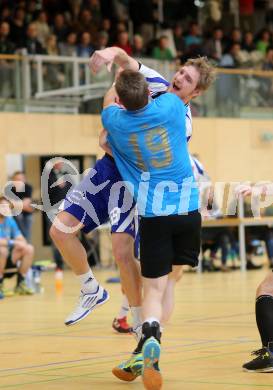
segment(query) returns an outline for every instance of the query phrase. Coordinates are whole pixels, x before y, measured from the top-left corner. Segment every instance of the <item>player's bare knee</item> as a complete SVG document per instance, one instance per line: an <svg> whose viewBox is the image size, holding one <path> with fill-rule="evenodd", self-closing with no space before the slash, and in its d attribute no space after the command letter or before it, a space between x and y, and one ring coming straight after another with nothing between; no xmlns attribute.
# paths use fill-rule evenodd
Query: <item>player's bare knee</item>
<svg viewBox="0 0 273 390"><path fill-rule="evenodd" d="M118 266L130 266L130 265L134 260L132 252L129 248L124 247L120 246L117 246L113 247L113 255L116 262Z"/></svg>
<svg viewBox="0 0 273 390"><path fill-rule="evenodd" d="M49 232L49 234L51 238L54 242L54 243L58 244L58 243L63 241L66 237L66 234L60 230L53 224L50 229Z"/></svg>
<svg viewBox="0 0 273 390"><path fill-rule="evenodd" d="M2 259L6 260L8 258L9 250L7 247L0 247L0 259Z"/></svg>

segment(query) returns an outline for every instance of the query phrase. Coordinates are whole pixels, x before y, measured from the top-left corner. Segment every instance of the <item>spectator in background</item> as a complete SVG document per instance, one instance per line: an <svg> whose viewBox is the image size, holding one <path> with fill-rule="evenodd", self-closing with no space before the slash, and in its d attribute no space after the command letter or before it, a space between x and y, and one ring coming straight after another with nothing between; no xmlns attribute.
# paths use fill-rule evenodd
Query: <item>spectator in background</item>
<svg viewBox="0 0 273 390"><path fill-rule="evenodd" d="M15 219L23 235L28 242L31 242L32 228L33 217L32 215L34 210L31 205L32 199L32 186L26 182L26 177L24 171L18 171L13 174L12 179L13 184L12 191L22 202L23 208L21 214L15 217Z"/></svg>
<svg viewBox="0 0 273 390"><path fill-rule="evenodd" d="M239 60L238 60L241 49L241 47L239 43L233 43L222 57L219 63L219 67L235 68L239 67Z"/></svg>
<svg viewBox="0 0 273 390"><path fill-rule="evenodd" d="M247 31L244 35L242 43L242 50L244 50L248 52L249 53L256 50L256 46L254 42L254 37L252 32L251 31Z"/></svg>
<svg viewBox="0 0 273 390"><path fill-rule="evenodd" d="M27 24L31 23L32 22L36 19L38 6L37 1L33 0L29 0L31 1L27 1L26 16L26 18L25 19Z"/></svg>
<svg viewBox="0 0 273 390"><path fill-rule="evenodd" d="M256 48L259 51L263 54L265 55L266 53L267 48L270 46L270 32L266 29L265 29L261 32L261 36L257 43Z"/></svg>
<svg viewBox="0 0 273 390"><path fill-rule="evenodd" d="M104 18L101 23L101 27L100 30L107 32L109 37L109 44L111 45L113 42L113 34L111 20L107 18Z"/></svg>
<svg viewBox="0 0 273 390"><path fill-rule="evenodd" d="M23 8L18 8L15 12L14 16L11 21L11 32L10 37L11 39L15 44L17 48L22 48L24 44L26 36L25 12Z"/></svg>
<svg viewBox="0 0 273 390"><path fill-rule="evenodd" d="M146 52L144 48L143 42L143 38L138 34L135 34L133 38L133 46L132 48L133 52L133 56L136 57L144 57L146 54Z"/></svg>
<svg viewBox="0 0 273 390"><path fill-rule="evenodd" d="M169 41L168 37L164 35L159 38L158 46L154 47L152 52L152 56L154 59L161 60L173 60L174 58L172 53L169 47Z"/></svg>
<svg viewBox="0 0 273 390"><path fill-rule="evenodd" d="M91 34L88 32L84 32L81 34L80 43L77 47L77 55L80 57L89 58L93 52L94 50L93 46L91 44Z"/></svg>
<svg viewBox="0 0 273 390"><path fill-rule="evenodd" d="M57 37L58 42L64 42L68 33L68 28L65 22L65 19L63 14L59 13L57 14L56 14L54 18L53 31L54 35L58 36Z"/></svg>
<svg viewBox="0 0 273 390"><path fill-rule="evenodd" d="M13 95L14 91L13 80L14 62L7 60L2 59L0 62L0 74L1 96L7 98ZM14 43L9 39L10 27L7 22L2 22L0 25L0 54L14 54L15 48Z"/></svg>
<svg viewBox="0 0 273 390"><path fill-rule="evenodd" d="M129 42L129 36L127 31L122 31L118 33L117 41L115 45L115 46L119 47L124 50L127 54L131 56L132 54L132 48Z"/></svg>
<svg viewBox="0 0 273 390"><path fill-rule="evenodd" d="M65 42L60 42L59 46L60 54L63 56L76 56L77 54L77 45L76 47L77 39L77 34L74 32L70 32L67 36Z"/></svg>
<svg viewBox="0 0 273 390"><path fill-rule="evenodd" d="M185 49L185 42L183 34L183 29L181 25L180 24L176 24L173 33L174 42L177 55L177 57L181 57L184 53Z"/></svg>
<svg viewBox="0 0 273 390"><path fill-rule="evenodd" d="M37 38L37 28L35 23L32 23L28 25L26 35L26 39L24 45L24 46L27 50L28 54L46 54L46 51Z"/></svg>
<svg viewBox="0 0 273 390"><path fill-rule="evenodd" d="M9 23L5 22L2 22L0 25L0 53L3 54L14 54L15 46L13 42L9 39L10 33L10 27ZM3 65L3 61L1 61L1 69Z"/></svg>
<svg viewBox="0 0 273 390"><path fill-rule="evenodd" d="M45 11L40 11L36 20L35 23L37 30L37 38L42 45L44 47L45 47L47 38L49 37L50 33L50 29L48 24L47 21L48 20L47 15Z"/></svg>
<svg viewBox="0 0 273 390"><path fill-rule="evenodd" d="M218 27L214 29L212 37L205 42L205 55L209 58L214 60L217 62L219 62L223 54L223 33L222 28Z"/></svg>
<svg viewBox="0 0 273 390"><path fill-rule="evenodd" d="M5 6L4 6L1 11L0 17L0 21L2 22L5 21L9 23L10 23L11 19L11 9L9 7Z"/></svg>
<svg viewBox="0 0 273 390"><path fill-rule="evenodd" d="M202 43L203 39L200 33L200 29L198 24L196 22L192 22L190 25L189 32L185 37L185 47L188 51L192 46L200 46Z"/></svg>
<svg viewBox="0 0 273 390"><path fill-rule="evenodd" d="M268 71L272 71L273 69L273 46L269 46L266 51L266 56L262 65L262 69Z"/></svg>
<svg viewBox="0 0 273 390"><path fill-rule="evenodd" d="M97 25L94 23L91 11L88 9L83 9L80 14L79 20L75 23L74 28L74 30L81 34L84 32L89 32L92 37L95 36L98 30L98 25Z"/></svg>
<svg viewBox="0 0 273 390"><path fill-rule="evenodd" d="M13 267L17 266L17 263L20 259L17 276L17 283L14 292L20 295L30 295L34 292L26 286L25 277L33 262L34 251L33 246L27 243L16 223L13 217L11 217L10 202L5 197L1 196L0 199L0 293L5 296L9 295L3 285L5 267Z"/></svg>
<svg viewBox="0 0 273 390"><path fill-rule="evenodd" d="M92 15L93 22L97 27L100 25L102 17L101 11L100 2L99 0L86 0L84 3L84 8L85 8L91 11Z"/></svg>
<svg viewBox="0 0 273 390"><path fill-rule="evenodd" d="M50 55L54 56L59 55L59 49L57 43L57 39L56 35L52 34L48 36L46 40L45 47L47 54Z"/></svg>
<svg viewBox="0 0 273 390"><path fill-rule="evenodd" d="M108 45L109 40L109 36L107 32L105 31L100 31L97 36L97 40L95 48L95 50L100 50L105 49Z"/></svg>
<svg viewBox="0 0 273 390"><path fill-rule="evenodd" d="M236 28L234 28L231 32L230 37L227 38L225 44L225 51L227 51L231 48L233 44L237 44L241 45L242 41L242 34L240 29Z"/></svg>

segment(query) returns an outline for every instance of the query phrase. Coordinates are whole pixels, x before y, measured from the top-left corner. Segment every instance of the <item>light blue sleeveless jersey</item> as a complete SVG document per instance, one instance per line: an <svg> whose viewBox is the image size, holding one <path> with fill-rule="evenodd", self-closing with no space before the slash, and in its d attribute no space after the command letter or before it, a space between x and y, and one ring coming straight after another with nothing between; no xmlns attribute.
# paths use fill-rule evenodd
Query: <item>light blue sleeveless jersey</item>
<svg viewBox="0 0 273 390"><path fill-rule="evenodd" d="M102 115L103 126L108 132L108 139L113 151L114 158L120 173L137 202L139 215L150 217L166 215L181 214L198 209L198 189L192 171L187 145L187 139L185 121L187 108L175 94L166 93L153 100L141 110L135 111L128 111L117 106L112 105L103 110Z"/></svg>

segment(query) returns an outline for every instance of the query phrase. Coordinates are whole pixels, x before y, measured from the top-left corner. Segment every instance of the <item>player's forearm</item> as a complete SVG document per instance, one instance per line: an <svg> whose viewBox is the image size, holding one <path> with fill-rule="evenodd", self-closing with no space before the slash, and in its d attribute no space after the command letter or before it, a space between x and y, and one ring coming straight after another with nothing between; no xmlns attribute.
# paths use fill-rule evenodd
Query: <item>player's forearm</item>
<svg viewBox="0 0 273 390"><path fill-rule="evenodd" d="M117 65L124 69L127 69L137 71L139 70L139 65L137 61L133 58L128 55L123 49L115 47L112 48L115 53L115 56L113 62Z"/></svg>
<svg viewBox="0 0 273 390"><path fill-rule="evenodd" d="M105 108L116 103L116 98L117 96L116 91L114 85L106 92L106 93L104 97L103 106L103 108Z"/></svg>

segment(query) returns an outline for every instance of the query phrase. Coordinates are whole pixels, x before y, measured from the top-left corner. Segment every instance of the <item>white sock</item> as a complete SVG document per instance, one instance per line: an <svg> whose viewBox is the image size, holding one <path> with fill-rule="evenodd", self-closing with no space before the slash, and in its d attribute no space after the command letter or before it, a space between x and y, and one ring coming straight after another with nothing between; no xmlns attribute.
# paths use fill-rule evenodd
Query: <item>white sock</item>
<svg viewBox="0 0 273 390"><path fill-rule="evenodd" d="M138 326L142 324L141 311L141 306L137 306L135 307L131 307L132 321L133 328L137 328Z"/></svg>
<svg viewBox="0 0 273 390"><path fill-rule="evenodd" d="M128 313L129 309L129 305L128 300L125 294L123 294L122 304L121 305L119 313L117 317L119 319L126 317Z"/></svg>
<svg viewBox="0 0 273 390"><path fill-rule="evenodd" d="M93 292L97 289L98 283L93 274L90 268L89 271L87 273L79 275L77 275L77 277L79 280L80 281L81 289L84 292Z"/></svg>
<svg viewBox="0 0 273 390"><path fill-rule="evenodd" d="M160 323L159 319L158 319L154 317L150 317L146 318L143 322L143 323L148 322L150 324L152 324L152 322L156 322L160 324Z"/></svg>
<svg viewBox="0 0 273 390"><path fill-rule="evenodd" d="M141 306L136 306L138 307L131 307L132 323L133 329L134 331L134 335L137 341L139 341L141 337L142 331L142 327L141 310Z"/></svg>

